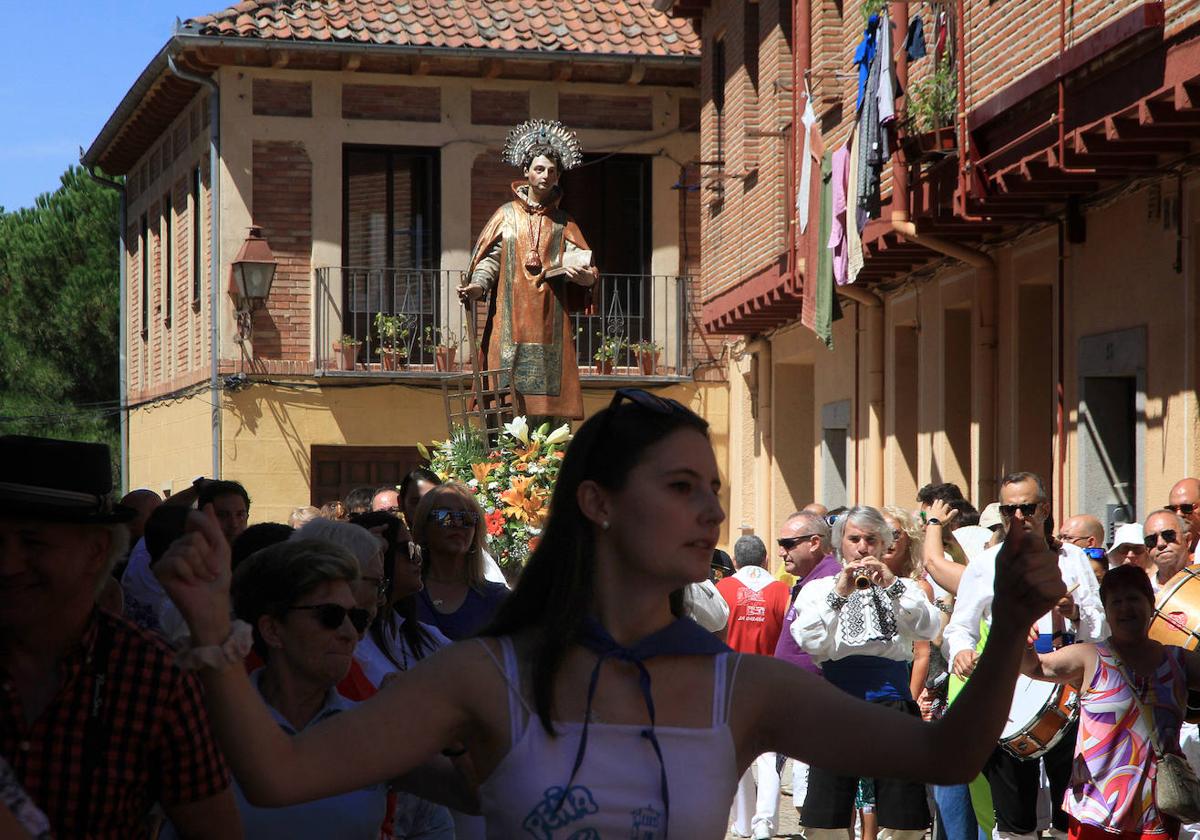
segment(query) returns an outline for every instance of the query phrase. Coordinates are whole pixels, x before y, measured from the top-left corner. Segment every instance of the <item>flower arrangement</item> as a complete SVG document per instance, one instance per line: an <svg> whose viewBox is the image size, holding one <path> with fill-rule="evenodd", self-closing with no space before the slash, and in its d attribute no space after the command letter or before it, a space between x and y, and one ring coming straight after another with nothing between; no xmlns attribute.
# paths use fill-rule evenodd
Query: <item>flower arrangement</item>
<svg viewBox="0 0 1200 840"><path fill-rule="evenodd" d="M449 438L428 448L419 446L420 453L430 462L430 468L444 478L457 480L471 487L484 511L489 550L509 578L514 580L539 540L549 511L549 502L570 435L568 423L551 431L548 423L531 430L525 417L520 416L505 425L494 448L488 449L481 431L458 426Z"/></svg>

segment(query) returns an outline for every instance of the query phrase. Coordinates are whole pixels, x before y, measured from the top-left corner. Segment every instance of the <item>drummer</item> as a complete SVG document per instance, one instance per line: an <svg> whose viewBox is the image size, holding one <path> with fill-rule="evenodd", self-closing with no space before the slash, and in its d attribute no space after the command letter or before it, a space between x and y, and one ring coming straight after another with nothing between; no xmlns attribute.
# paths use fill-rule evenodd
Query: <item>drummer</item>
<svg viewBox="0 0 1200 840"><path fill-rule="evenodd" d="M1188 524L1181 515L1165 508L1153 512L1148 516L1143 527L1144 539L1154 571L1150 581L1156 594L1173 577L1191 563L1188 551Z"/></svg>
<svg viewBox="0 0 1200 840"><path fill-rule="evenodd" d="M1044 653L1052 650L1055 644L1070 640L1097 641L1106 635L1098 583L1083 550L1072 544L1054 540L1049 500L1040 477L1030 472L1017 472L1002 478L1000 490L1000 511L1006 530L1021 528L1032 533L1044 533L1049 546L1057 552L1060 571L1068 592L1051 613L1039 620L1039 644ZM982 623L989 625L997 548L987 549L966 568L961 579L953 614L943 635L954 674L967 679L975 667ZM1034 836L1038 829L1037 805L1041 762L1020 760L998 747L983 769L992 795L999 840ZM1066 787L1072 763L1076 724L1072 723L1060 742L1043 756L1053 799L1060 803ZM1066 833L1068 816L1056 805L1052 820L1055 830Z"/></svg>
<svg viewBox="0 0 1200 840"><path fill-rule="evenodd" d="M1147 635L1154 613L1154 595L1146 571L1131 563L1110 570L1099 586L1111 635L1102 643L1073 645L1044 655L1028 648L1021 670L1036 679L1072 685L1080 692L1080 720L1078 737L1073 741L1075 764L1062 806L1068 814L1070 840L1102 840L1130 836L1172 838L1179 836L1179 822L1156 810L1153 786L1155 749L1147 720L1135 696L1131 681L1145 691L1145 702L1152 712L1157 738L1164 751L1181 755L1179 740L1187 690L1200 688L1200 652L1161 644Z"/></svg>

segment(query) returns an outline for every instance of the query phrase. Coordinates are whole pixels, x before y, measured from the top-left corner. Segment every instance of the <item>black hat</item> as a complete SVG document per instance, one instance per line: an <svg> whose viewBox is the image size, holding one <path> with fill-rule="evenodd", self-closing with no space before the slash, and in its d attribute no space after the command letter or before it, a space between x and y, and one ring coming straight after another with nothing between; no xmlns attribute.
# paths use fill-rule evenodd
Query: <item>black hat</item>
<svg viewBox="0 0 1200 840"><path fill-rule="evenodd" d="M114 503L112 499L112 475L108 445L25 436L0 435L0 516L90 524L126 523L137 515L134 509Z"/></svg>

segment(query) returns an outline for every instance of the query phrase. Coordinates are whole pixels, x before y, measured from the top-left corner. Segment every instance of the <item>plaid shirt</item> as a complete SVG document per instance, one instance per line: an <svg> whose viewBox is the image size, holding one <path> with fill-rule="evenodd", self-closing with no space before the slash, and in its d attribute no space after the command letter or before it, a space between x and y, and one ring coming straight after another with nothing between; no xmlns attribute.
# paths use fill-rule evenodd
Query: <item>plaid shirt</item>
<svg viewBox="0 0 1200 840"><path fill-rule="evenodd" d="M174 667L172 651L163 642L113 614L96 611L77 648L61 661L59 690L37 719L29 723L9 674L0 667L0 755L8 759L24 789L49 818L56 836L123 839L140 835L146 814L156 801L168 806L198 801L216 795L229 786L228 773L210 730L198 680ZM106 667L99 662L101 629L110 641ZM89 728L101 749L93 749L85 762L85 742Z"/></svg>

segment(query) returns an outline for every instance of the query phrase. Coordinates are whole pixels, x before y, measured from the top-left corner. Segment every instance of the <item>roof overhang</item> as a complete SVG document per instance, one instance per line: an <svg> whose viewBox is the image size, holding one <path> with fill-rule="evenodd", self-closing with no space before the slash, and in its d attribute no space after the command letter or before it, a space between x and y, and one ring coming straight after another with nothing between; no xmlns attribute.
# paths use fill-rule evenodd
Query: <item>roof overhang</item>
<svg viewBox="0 0 1200 840"><path fill-rule="evenodd" d="M223 65L447 76L670 86L699 88L701 62L699 56L667 56L591 53L562 50L549 51L430 47L210 36L180 25L135 81L81 159L85 166L97 166L112 175L126 175L143 153L190 102L200 87L172 74L166 62L170 54L181 68L206 77Z"/></svg>

